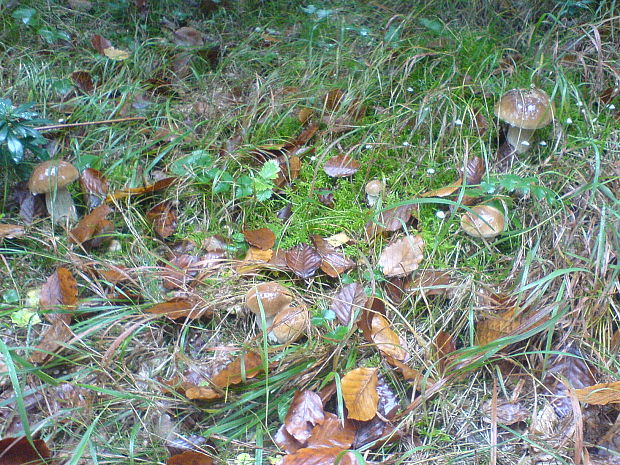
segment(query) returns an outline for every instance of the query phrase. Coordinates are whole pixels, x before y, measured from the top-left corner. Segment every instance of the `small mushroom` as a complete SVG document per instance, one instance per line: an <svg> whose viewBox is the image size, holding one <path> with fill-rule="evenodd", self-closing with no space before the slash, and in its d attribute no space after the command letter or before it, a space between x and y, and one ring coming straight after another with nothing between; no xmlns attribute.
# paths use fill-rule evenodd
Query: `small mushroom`
<svg viewBox="0 0 620 465"><path fill-rule="evenodd" d="M292 295L289 289L279 283L273 282L264 282L255 286L249 290L245 297L245 304L258 318L260 323L261 307L263 309L266 321L268 327L272 325L273 320L277 314L289 305L292 301Z"/></svg>
<svg viewBox="0 0 620 465"><path fill-rule="evenodd" d="M514 148L517 153L524 153L529 149L534 131L547 125L552 121L554 114L554 107L548 95L541 89L531 88L533 89L513 89L504 94L496 104L494 110L496 116L510 125L506 137L509 144Z"/></svg>
<svg viewBox="0 0 620 465"><path fill-rule="evenodd" d="M505 227L505 221L503 213L496 208L488 205L481 205L472 207L472 211L464 214L461 219L461 228L469 235L478 238L483 238L488 239L496 237L504 231Z"/></svg>
<svg viewBox="0 0 620 465"><path fill-rule="evenodd" d="M308 310L304 307L295 307L287 306L274 317L272 329L269 334L269 338L276 341L281 344L285 344L295 342L305 333L310 321L310 316Z"/></svg>
<svg viewBox="0 0 620 465"><path fill-rule="evenodd" d="M70 163L60 160L48 160L37 165L34 170L28 183L29 190L34 194L45 194L46 205L49 213L54 223L59 223L67 218L73 221L77 220L77 216L75 206L71 196L66 187L71 183L75 181L79 176L77 169Z"/></svg>
<svg viewBox="0 0 620 465"><path fill-rule="evenodd" d="M368 205L372 207L376 204L379 199L383 194L385 190L385 184L381 181L376 179L368 182L365 187L366 197Z"/></svg>

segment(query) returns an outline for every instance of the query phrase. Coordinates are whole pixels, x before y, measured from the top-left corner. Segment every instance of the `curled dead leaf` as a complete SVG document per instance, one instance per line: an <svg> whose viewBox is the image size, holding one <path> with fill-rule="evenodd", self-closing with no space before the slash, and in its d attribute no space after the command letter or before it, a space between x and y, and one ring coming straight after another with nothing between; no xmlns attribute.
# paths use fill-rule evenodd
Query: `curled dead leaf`
<svg viewBox="0 0 620 465"><path fill-rule="evenodd" d="M380 352L397 360L404 361L406 357L406 352L402 346L398 334L391 329L389 321L383 316L379 314L375 314L372 319L371 328L371 336L372 340L376 345Z"/></svg>
<svg viewBox="0 0 620 465"><path fill-rule="evenodd" d="M293 271L298 276L303 279L311 278L319 268L322 259L318 252L314 248L309 245L304 243L291 248L286 253L286 263L289 269Z"/></svg>
<svg viewBox="0 0 620 465"><path fill-rule="evenodd" d="M381 253L378 264L382 269L384 275L388 277L399 276L404 276L417 269L423 258L423 254L424 242L421 236L406 236L399 239L387 246Z"/></svg>

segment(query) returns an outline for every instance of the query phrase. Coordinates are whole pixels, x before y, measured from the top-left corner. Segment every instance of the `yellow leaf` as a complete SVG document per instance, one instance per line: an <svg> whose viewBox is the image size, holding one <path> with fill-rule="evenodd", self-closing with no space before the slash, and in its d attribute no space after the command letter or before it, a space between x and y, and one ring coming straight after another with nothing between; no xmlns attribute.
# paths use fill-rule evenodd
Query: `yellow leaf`
<svg viewBox="0 0 620 465"><path fill-rule="evenodd" d="M122 61L128 59L130 55L129 52L111 47L110 47L103 49L104 55L113 60L118 61Z"/></svg>
<svg viewBox="0 0 620 465"><path fill-rule="evenodd" d="M377 372L377 368L358 368L351 371L344 376L342 380L342 388L344 401L349 413L348 418L363 421L367 421L371 419L376 415L379 397L376 389L378 381Z"/></svg>

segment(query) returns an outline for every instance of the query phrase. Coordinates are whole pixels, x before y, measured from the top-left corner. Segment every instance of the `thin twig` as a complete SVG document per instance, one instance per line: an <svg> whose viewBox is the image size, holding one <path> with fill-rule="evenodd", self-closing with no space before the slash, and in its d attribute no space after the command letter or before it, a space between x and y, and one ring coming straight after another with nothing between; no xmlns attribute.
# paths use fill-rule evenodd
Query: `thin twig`
<svg viewBox="0 0 620 465"><path fill-rule="evenodd" d="M95 121L76 123L68 123L37 127L36 129L40 131L49 130L60 129L74 127L88 126L102 124L115 123L131 121L141 121L147 119L144 117L129 117L125 118Z"/></svg>

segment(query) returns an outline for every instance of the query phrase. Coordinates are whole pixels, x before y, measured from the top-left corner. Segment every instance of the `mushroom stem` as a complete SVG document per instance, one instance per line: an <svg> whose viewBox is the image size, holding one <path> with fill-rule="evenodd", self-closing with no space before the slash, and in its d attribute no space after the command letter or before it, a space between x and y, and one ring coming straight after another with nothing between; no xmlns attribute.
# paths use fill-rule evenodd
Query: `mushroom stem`
<svg viewBox="0 0 620 465"><path fill-rule="evenodd" d="M510 125L506 136L507 140L515 149L516 153L523 153L530 149L530 142L535 129L528 129L520 128L516 126Z"/></svg>
<svg viewBox="0 0 620 465"><path fill-rule="evenodd" d="M47 209L54 223L58 224L64 222L67 218L71 221L77 221L77 215L74 203L70 194L66 188L59 188L55 191L46 193L45 198Z"/></svg>

